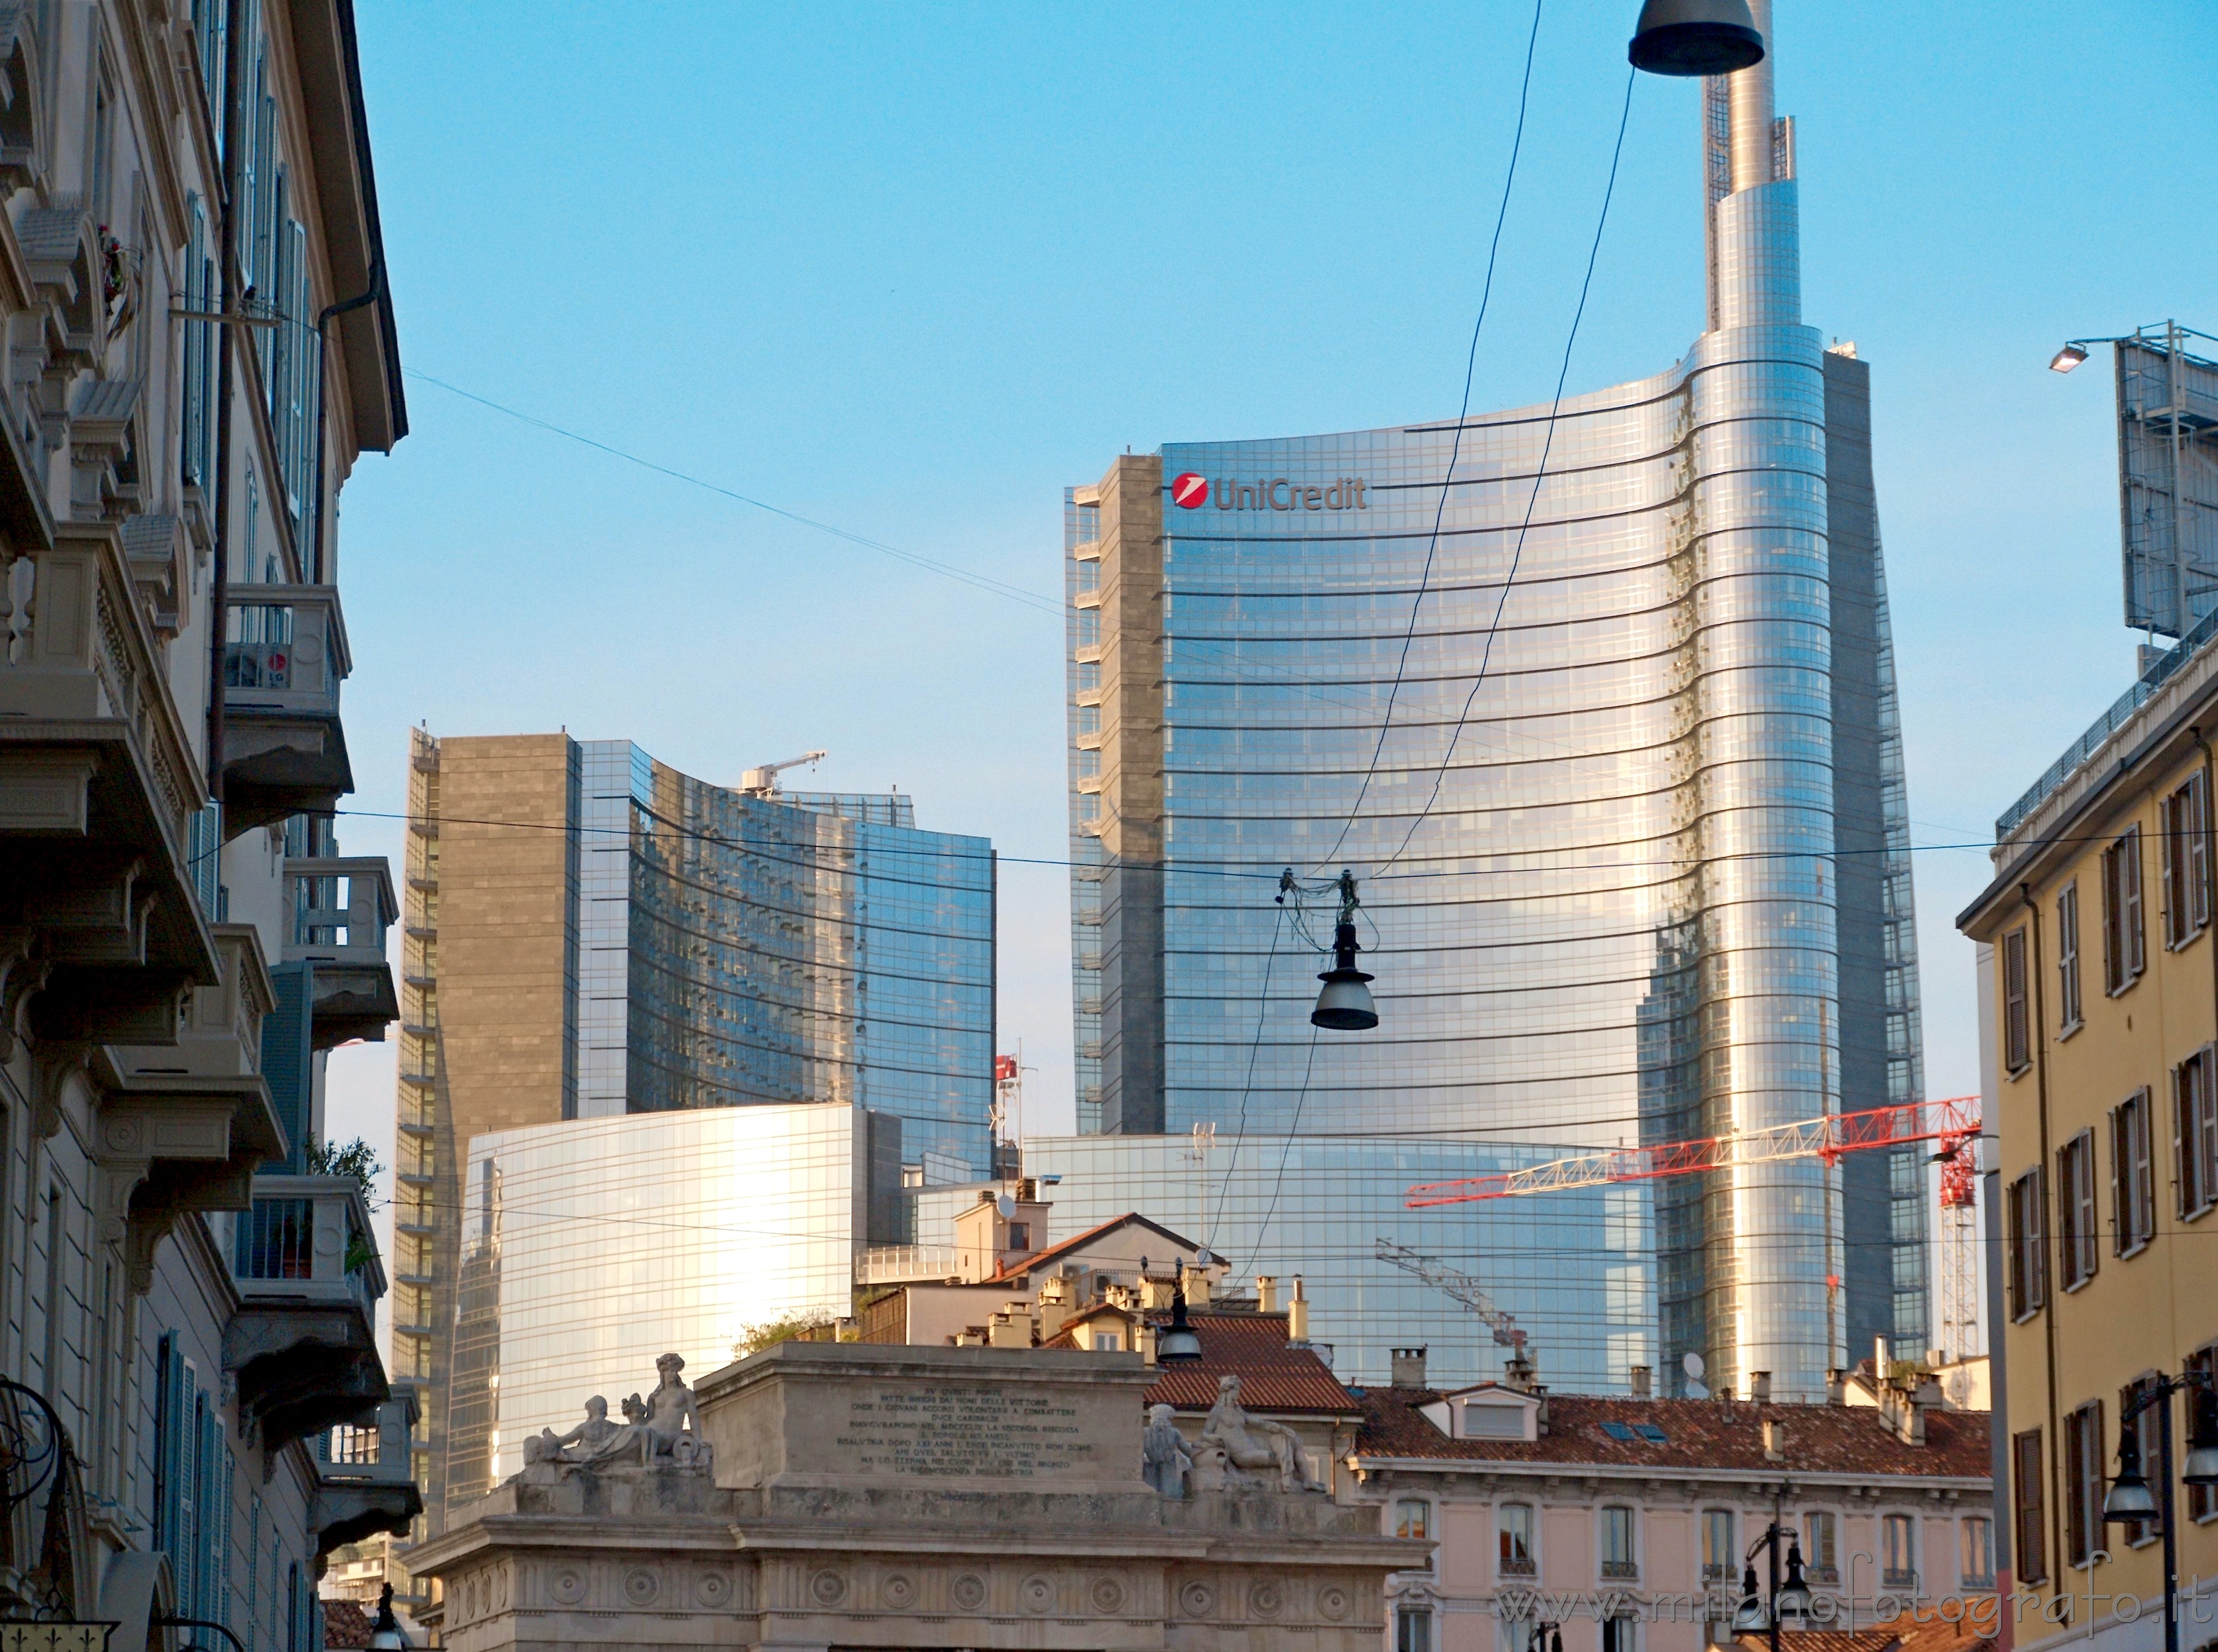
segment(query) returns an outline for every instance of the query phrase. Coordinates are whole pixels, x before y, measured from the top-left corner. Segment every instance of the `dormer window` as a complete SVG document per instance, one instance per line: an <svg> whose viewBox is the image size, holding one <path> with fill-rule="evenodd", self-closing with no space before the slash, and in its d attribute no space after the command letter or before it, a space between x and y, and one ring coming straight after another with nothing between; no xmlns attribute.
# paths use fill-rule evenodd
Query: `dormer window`
<svg viewBox="0 0 2218 1652"><path fill-rule="evenodd" d="M1526 1408L1513 1404L1469 1402L1461 1408L1464 1436L1470 1438L1522 1439L1525 1436Z"/></svg>

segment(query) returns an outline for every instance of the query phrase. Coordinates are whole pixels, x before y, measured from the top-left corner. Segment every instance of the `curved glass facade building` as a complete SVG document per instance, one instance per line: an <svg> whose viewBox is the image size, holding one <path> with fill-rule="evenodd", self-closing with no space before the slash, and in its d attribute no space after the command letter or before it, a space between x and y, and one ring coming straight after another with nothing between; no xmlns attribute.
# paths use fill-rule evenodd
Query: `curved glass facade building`
<svg viewBox="0 0 2218 1652"><path fill-rule="evenodd" d="M1081 1132L1324 1135L1398 1131L1581 1148L1701 1137L1919 1098L1921 1076L1906 820L1868 443L1868 368L1801 324L1792 127L1771 118L1769 65L1706 86L1711 324L1670 372L1564 401L1452 422L1289 439L1178 444L1123 460L1067 499L1074 930ZM1715 1382L1769 1370L1782 1396L1821 1397L1827 1371L1882 1333L1924 1346L1924 1163L1906 1152L1756 1167L1658 1185L1652 1213L1663 1377L1699 1352ZM1273 900L1282 868L1321 881L1346 866L1361 880L1365 954L1383 1021L1369 1034L1317 1034L1306 1020L1332 919L1329 900Z"/></svg>
<svg viewBox="0 0 2218 1652"><path fill-rule="evenodd" d="M740 1302L809 1310L844 1291L855 1211L878 1242L901 1242L896 1197L872 1201L839 1177L832 1203L800 1200L823 1180L824 1154L867 1159L874 1188L898 1191L904 1161L990 1175L995 976L995 857L988 839L918 830L908 796L739 791L686 776L625 741L579 742L558 735L431 738L412 735L395 1172L394 1368L423 1391L423 1482L432 1523L483 1490L502 1422L492 1409L500 1370L612 1346L609 1325L629 1325L626 1359L662 1327L687 1349L713 1346ZM690 1216L662 1230L641 1214L662 1199L674 1210L762 1208L752 1277L673 1294L648 1289L645 1259L691 1246L734 1270L751 1265ZM466 1178L472 1155L499 1170L500 1150L516 1155L518 1189L538 1184L548 1197L508 1203L508 1273L491 1230L466 1232L465 1208L491 1193ZM623 1259L566 1271L555 1261L604 1250Z"/></svg>

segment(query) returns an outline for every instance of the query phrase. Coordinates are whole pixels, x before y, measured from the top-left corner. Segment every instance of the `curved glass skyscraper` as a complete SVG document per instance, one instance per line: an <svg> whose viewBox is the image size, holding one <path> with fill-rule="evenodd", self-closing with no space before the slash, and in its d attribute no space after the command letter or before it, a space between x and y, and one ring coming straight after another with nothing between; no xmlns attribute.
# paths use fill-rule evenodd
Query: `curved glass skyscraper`
<svg viewBox="0 0 2218 1652"><path fill-rule="evenodd" d="M1801 323L1792 125L1771 116L1769 64L1705 86L1710 325L1670 372L1564 401L1447 423L1281 440L1168 445L1069 493L1067 521L1075 928L1081 1132L1301 1134L1403 1131L1577 1148L1701 1137L1919 1098L1921 1077L1906 822L1868 442L1868 368ZM1716 1382L1769 1370L1782 1396L1819 1397L1827 1370L1881 1333L1924 1346L1924 1166L1906 1152L1749 1168L1658 1185L1653 1216L1664 1377L1700 1352ZM1330 908L1273 900L1282 868L1314 881L1346 866L1360 877L1382 1024L1367 1035L1317 1034L1306 1021Z"/></svg>

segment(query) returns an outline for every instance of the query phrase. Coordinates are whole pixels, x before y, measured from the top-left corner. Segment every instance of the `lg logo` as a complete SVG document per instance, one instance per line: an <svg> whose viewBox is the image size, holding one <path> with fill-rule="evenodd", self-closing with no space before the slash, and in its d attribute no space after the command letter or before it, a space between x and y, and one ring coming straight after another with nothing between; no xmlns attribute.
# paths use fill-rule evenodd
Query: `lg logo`
<svg viewBox="0 0 2218 1652"><path fill-rule="evenodd" d="M1197 509L1208 500L1210 486L1206 479L1195 473L1186 473L1175 477L1171 485L1172 501L1181 508L1189 510Z"/></svg>

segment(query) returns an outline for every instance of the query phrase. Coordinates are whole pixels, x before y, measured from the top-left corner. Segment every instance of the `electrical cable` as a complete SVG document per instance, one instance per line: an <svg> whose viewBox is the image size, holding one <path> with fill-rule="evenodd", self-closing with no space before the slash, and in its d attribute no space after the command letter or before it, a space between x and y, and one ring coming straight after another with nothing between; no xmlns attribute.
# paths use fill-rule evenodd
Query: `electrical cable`
<svg viewBox="0 0 2218 1652"><path fill-rule="evenodd" d="M1529 102L1529 91L1544 0L1535 0L1521 78L1513 141L1489 251L1479 305L1467 353L1466 370L1451 451L1440 486L1434 523L1379 733L1356 798L1338 839L1317 864L1329 866L1337 855L1362 807L1391 727L1397 698L1437 552L1447 502L1454 485L1454 473L1468 415L1475 373L1476 353L1490 303L1500 244L1513 191Z"/></svg>
<svg viewBox="0 0 2218 1652"><path fill-rule="evenodd" d="M1276 1210L1294 1142L1298 1135L1301 1116L1306 1102L1321 1029L1313 1022L1304 1073L1296 1106L1284 1139L1279 1164L1274 1179L1272 1194L1259 1227L1255 1243L1248 1259L1248 1271L1252 1271L1255 1259L1261 1253Z"/></svg>
<svg viewBox="0 0 2218 1652"><path fill-rule="evenodd" d="M1490 663L1491 651L1516 577L1551 455L1565 385L1614 197L1638 70L1628 72L1605 194L1564 354L1546 424L1540 458L1491 623L1488 628L1478 674L1449 739L1425 807L1411 821L1401 845L1379 872L1391 871L1431 812Z"/></svg>
<svg viewBox="0 0 2218 1652"><path fill-rule="evenodd" d="M1234 1139L1231 1159L1225 1170L1225 1186L1228 1191L1245 1132L1255 1067L1267 1013L1271 975L1286 913L1282 900L1276 907L1270 948L1267 954L1261 987L1259 996L1255 1030L1250 1043L1242 1091L1238 1123ZM1223 1202L1220 1197L1217 1216L1209 1228L1204 1248L1214 1249L1217 1222L1223 1218Z"/></svg>

